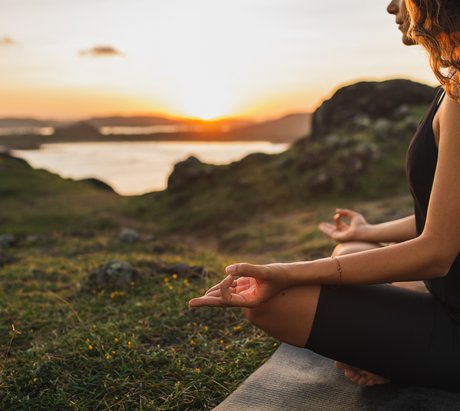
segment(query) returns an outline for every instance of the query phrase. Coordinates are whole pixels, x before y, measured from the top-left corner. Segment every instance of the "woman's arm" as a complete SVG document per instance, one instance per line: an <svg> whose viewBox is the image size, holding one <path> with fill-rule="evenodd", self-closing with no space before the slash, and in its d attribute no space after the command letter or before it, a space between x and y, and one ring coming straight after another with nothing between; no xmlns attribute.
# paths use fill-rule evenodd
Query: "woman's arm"
<svg viewBox="0 0 460 411"><path fill-rule="evenodd" d="M226 268L228 276L224 281L209 290L204 296L190 301L190 306L240 306L253 307L269 299L287 287L306 284L369 284L437 278L446 275L460 250L460 219L456 217L460 210L460 125L460 104L446 96L444 109L440 108L440 137L437 165L432 188L425 226L421 235L413 239L384 247L336 257L340 263L342 273L340 276L334 258L325 258L313 261L298 262L283 264L254 265L245 263L234 264Z"/></svg>
<svg viewBox="0 0 460 411"><path fill-rule="evenodd" d="M417 237L415 218L415 215L411 215L406 217L395 220L377 224L370 224L363 227L362 232L359 236L358 240L372 242L403 242Z"/></svg>
<svg viewBox="0 0 460 411"><path fill-rule="evenodd" d="M340 242L355 241L361 241L377 243L380 242L401 242L415 238L417 235L415 221L415 216L413 215L396 220L377 224L369 224L363 216L363 215L355 211L347 209L336 209L336 213L334 216L334 224L323 222L319 224L318 228L325 234L335 240ZM348 218L351 222L348 224L342 221L343 217Z"/></svg>
<svg viewBox="0 0 460 411"><path fill-rule="evenodd" d="M460 250L460 220L458 216L460 209L460 104L446 95L444 107L440 108L440 136L437 165L432 188L424 231L419 237L402 243L339 257L342 270L342 284L364 284L427 279L443 276L447 273ZM339 276L335 261L331 257L314 261L287 264L287 274L292 284L316 284L339 283Z"/></svg>

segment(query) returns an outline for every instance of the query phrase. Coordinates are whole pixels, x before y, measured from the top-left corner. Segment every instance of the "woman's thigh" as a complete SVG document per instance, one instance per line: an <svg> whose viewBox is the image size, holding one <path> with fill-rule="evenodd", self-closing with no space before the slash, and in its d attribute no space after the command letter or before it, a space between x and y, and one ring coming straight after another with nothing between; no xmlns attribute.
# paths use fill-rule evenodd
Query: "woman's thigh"
<svg viewBox="0 0 460 411"><path fill-rule="evenodd" d="M385 284L375 285L322 285L320 291L314 319L305 347L319 354L383 376L395 382L455 389L460 391L460 380L458 376L460 364L460 349L456 341L459 327L448 316L442 307L432 297L430 293L422 293Z"/></svg>

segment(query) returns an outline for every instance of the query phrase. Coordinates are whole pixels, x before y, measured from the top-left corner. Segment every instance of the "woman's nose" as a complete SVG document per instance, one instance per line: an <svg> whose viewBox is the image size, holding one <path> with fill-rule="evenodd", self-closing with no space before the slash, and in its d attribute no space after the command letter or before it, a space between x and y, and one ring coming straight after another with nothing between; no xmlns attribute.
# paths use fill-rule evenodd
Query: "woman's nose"
<svg viewBox="0 0 460 411"><path fill-rule="evenodd" d="M387 12L390 14L397 14L399 10L399 5L398 0L392 0L387 7Z"/></svg>

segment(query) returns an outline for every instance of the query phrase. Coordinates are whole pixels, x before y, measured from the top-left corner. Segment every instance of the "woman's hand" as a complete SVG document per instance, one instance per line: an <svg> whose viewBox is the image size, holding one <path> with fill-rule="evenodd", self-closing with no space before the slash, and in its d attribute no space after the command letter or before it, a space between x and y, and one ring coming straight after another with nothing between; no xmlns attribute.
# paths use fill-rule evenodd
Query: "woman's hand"
<svg viewBox="0 0 460 411"><path fill-rule="evenodd" d="M366 239L363 236L365 232L370 226L362 215L356 211L345 209L336 209L336 213L333 218L335 223L333 224L322 222L318 225L319 230L334 240L342 242L351 241L361 241ZM349 224L343 222L342 219L344 216L350 220Z"/></svg>
<svg viewBox="0 0 460 411"><path fill-rule="evenodd" d="M261 303L266 301L289 286L284 264L255 265L244 263L239 263L227 267L226 271L229 275L223 280L206 291L202 297L194 298L189 301L189 307L209 306L212 307L254 307Z"/></svg>

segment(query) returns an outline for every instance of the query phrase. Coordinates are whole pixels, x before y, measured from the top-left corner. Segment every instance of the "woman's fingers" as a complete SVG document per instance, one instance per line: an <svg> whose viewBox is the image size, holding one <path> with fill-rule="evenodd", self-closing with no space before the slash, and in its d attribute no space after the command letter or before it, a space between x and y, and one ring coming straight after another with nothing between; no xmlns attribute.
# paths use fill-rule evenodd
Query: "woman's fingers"
<svg viewBox="0 0 460 411"><path fill-rule="evenodd" d="M231 296L227 301L221 296L211 296L207 295L200 297L191 299L189 302L189 307L191 308L204 306L213 307L248 307L256 303L247 302L241 295L235 294L231 294Z"/></svg>
<svg viewBox="0 0 460 411"><path fill-rule="evenodd" d="M234 278L232 275L228 275L220 284L220 288L221 296L224 302L230 302L232 298L232 293L231 295L230 287L233 283L234 282Z"/></svg>
<svg viewBox="0 0 460 411"><path fill-rule="evenodd" d="M273 271L266 267L268 266L262 265L243 263L237 263L239 264L234 264L230 266L226 267L226 272L231 275L242 277L249 277L256 278L262 280L266 280L268 275Z"/></svg>
<svg viewBox="0 0 460 411"><path fill-rule="evenodd" d="M319 230L321 231L325 234L331 237L333 237L337 229L334 225L333 225L329 223L323 222L318 225Z"/></svg>
<svg viewBox="0 0 460 411"><path fill-rule="evenodd" d="M355 211L348 209L342 209L338 208L334 211L341 216L345 216L349 218L351 218L359 214L360 213L355 212Z"/></svg>
<svg viewBox="0 0 460 411"><path fill-rule="evenodd" d="M189 301L189 307L198 307L202 306L217 307L221 307L225 306L224 302L221 297L205 296L202 297L194 298Z"/></svg>
<svg viewBox="0 0 460 411"><path fill-rule="evenodd" d="M341 230L336 226L333 225L329 223L321 223L318 227L323 233L335 240L339 241L345 239L346 235L347 235L346 231L347 225L343 224Z"/></svg>
<svg viewBox="0 0 460 411"><path fill-rule="evenodd" d="M221 283L217 284L208 289L205 293L205 295L207 295L215 291L215 290L219 290L220 288L220 284Z"/></svg>

